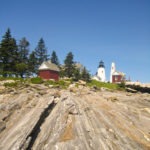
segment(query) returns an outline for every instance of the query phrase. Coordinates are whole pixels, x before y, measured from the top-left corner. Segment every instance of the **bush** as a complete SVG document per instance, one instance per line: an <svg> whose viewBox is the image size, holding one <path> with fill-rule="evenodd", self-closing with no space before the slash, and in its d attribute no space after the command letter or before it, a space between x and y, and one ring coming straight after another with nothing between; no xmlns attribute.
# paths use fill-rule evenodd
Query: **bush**
<svg viewBox="0 0 150 150"><path fill-rule="evenodd" d="M31 78L31 83L35 84L39 84L43 83L43 80L39 77L34 77L36 78Z"/></svg>
<svg viewBox="0 0 150 150"><path fill-rule="evenodd" d="M57 84L61 86L65 86L66 84L66 82L62 80L60 80L56 82Z"/></svg>
<svg viewBox="0 0 150 150"><path fill-rule="evenodd" d="M12 82L10 83L8 82L3 84L5 85L3 86L8 87L17 87L18 83L16 82Z"/></svg>
<svg viewBox="0 0 150 150"><path fill-rule="evenodd" d="M125 89L125 82L122 82L119 84L118 85L120 89Z"/></svg>
<svg viewBox="0 0 150 150"><path fill-rule="evenodd" d="M46 80L45 83L45 85L56 85L56 81L52 80Z"/></svg>
<svg viewBox="0 0 150 150"><path fill-rule="evenodd" d="M2 81L6 79L7 78L1 77L0 76L0 81Z"/></svg>

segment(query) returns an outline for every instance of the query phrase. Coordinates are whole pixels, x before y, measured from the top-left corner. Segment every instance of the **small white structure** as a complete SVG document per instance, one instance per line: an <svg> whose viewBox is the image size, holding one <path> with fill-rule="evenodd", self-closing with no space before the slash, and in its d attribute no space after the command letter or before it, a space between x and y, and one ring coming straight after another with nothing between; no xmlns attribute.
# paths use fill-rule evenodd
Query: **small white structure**
<svg viewBox="0 0 150 150"><path fill-rule="evenodd" d="M99 81L104 82L106 81L105 70L104 62L102 61L100 61L98 69L96 75L92 78Z"/></svg>
<svg viewBox="0 0 150 150"><path fill-rule="evenodd" d="M117 72L116 71L115 63L113 61L111 65L110 80L110 83L112 83L112 79L113 73Z"/></svg>

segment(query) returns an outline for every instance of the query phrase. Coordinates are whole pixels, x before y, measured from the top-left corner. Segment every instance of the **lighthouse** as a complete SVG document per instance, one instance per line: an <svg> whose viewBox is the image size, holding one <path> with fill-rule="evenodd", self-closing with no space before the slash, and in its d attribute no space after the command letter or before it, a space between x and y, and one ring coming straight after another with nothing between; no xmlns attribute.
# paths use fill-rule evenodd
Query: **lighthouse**
<svg viewBox="0 0 150 150"><path fill-rule="evenodd" d="M106 81L105 70L104 62L102 61L100 61L99 66L97 72L97 76L100 81L105 82Z"/></svg>
<svg viewBox="0 0 150 150"><path fill-rule="evenodd" d="M116 70L115 63L113 61L111 65L110 78L110 83L112 83L112 78L113 74Z"/></svg>

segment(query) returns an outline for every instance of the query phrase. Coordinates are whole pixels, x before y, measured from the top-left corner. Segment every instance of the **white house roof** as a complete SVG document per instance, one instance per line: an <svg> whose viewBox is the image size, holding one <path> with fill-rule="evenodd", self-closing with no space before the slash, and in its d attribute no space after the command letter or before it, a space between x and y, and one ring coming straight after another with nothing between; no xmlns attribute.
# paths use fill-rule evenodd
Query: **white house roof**
<svg viewBox="0 0 150 150"><path fill-rule="evenodd" d="M59 72L60 71L57 65L53 63L49 60L50 61L46 61L41 64L38 70L49 70L58 71Z"/></svg>

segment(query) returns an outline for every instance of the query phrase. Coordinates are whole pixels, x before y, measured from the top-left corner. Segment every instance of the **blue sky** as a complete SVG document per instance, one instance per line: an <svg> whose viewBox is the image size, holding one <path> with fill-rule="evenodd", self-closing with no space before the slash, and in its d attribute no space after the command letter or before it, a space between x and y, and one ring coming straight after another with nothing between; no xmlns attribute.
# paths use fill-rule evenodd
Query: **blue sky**
<svg viewBox="0 0 150 150"><path fill-rule="evenodd" d="M30 50L34 50L40 38L43 37L44 41L50 55L54 49L55 50L61 63L62 63L69 51L72 51L74 55L74 60L82 63L89 70L91 74L95 74L100 60L104 61L106 68L106 76L109 81L110 65L113 60L116 64L117 70L126 73L127 79L130 75L131 80L135 81L138 80L142 82L150 82L150 10L150 0L23 0L0 0L0 40L5 33L8 27L11 29L12 36L18 41L25 36L30 43Z"/></svg>

